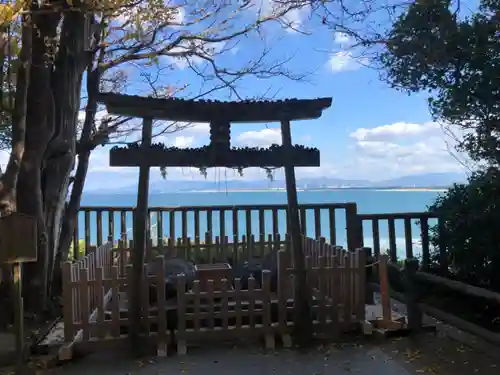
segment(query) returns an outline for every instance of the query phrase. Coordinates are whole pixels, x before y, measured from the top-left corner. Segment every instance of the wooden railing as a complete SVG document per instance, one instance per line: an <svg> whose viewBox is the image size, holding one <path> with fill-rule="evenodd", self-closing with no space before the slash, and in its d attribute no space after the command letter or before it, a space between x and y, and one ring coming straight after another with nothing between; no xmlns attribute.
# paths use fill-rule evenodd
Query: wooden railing
<svg viewBox="0 0 500 375"><path fill-rule="evenodd" d="M155 245L165 243L170 247L175 247L178 238L186 239L189 237L194 244L205 242L215 242L215 237L234 239L245 235L249 238L253 235L259 243L267 241L266 233L280 234L284 236L288 232L287 215L287 204L276 205L200 206L150 207L149 231L148 235ZM340 203L338 204L303 204L299 206L303 234L314 238L325 237L329 243L342 245L352 249L363 247L357 217L357 207L355 203ZM73 248L75 259L82 253L86 253L89 247L93 245L99 246L110 235L115 239L132 239L133 217L134 207L96 207L88 206L81 208L73 238ZM86 252L81 251L82 244Z"/></svg>
<svg viewBox="0 0 500 375"><path fill-rule="evenodd" d="M458 293L466 297L474 297L482 300L480 304L489 303L496 308L500 303L500 293L490 290L422 271L418 259L409 258L404 261L404 266L389 261L387 255L382 255L380 259L378 285L374 283L368 285L376 290L380 290L381 294L388 295L406 304L406 309L408 328L414 332L426 331L430 328L433 332L434 327L424 325L423 314L429 315L437 320L458 328L460 333L456 337L455 330L448 332L451 337L455 337L459 340L463 340L463 332L466 332L496 345L500 345L500 333L491 331L470 321L470 315L467 320L428 303L433 303L424 298L428 295L423 288L435 287L443 290L443 295L451 292ZM398 274L404 288L404 292L396 292L389 283L389 269ZM475 314L473 319L478 318Z"/></svg>
<svg viewBox="0 0 500 375"><path fill-rule="evenodd" d="M364 244L372 247L374 256L378 258L380 254L388 250L390 262L395 263L405 258L410 258L417 257L422 259L422 269L428 269L431 261L431 249L429 235L429 231L430 227L437 224L442 225L436 214L429 212L415 212L411 213L388 213L366 214L357 214L363 228L363 233L371 231L371 236L373 240L373 244L367 243ZM440 256L439 263L443 269L447 269L448 265L446 249L446 244L442 243L438 246ZM403 238L405 253L404 257L398 257L398 232L399 227L403 232ZM381 228L387 229L388 235L388 247L383 249L381 238ZM418 228L419 246L421 253L415 254L414 250L415 246L414 239L415 241L414 228Z"/></svg>

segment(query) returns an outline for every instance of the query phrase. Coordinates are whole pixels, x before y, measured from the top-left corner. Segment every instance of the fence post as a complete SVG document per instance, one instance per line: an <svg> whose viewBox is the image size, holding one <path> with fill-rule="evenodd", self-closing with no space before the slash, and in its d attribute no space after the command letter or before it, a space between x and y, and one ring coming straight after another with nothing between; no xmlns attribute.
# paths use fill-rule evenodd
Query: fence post
<svg viewBox="0 0 500 375"><path fill-rule="evenodd" d="M358 216L356 203L349 203L346 208L346 221L347 243L347 248L350 252L363 247L363 237L362 222Z"/></svg>
<svg viewBox="0 0 500 375"><path fill-rule="evenodd" d="M419 305L419 293L416 275L419 265L419 261L413 257L409 259L405 260L405 265L403 275L405 283L406 295L406 305L408 321L408 328L412 331L417 331L421 330L423 317Z"/></svg>
<svg viewBox="0 0 500 375"><path fill-rule="evenodd" d="M360 250L363 251L365 255L365 297L364 295L365 300L365 304L370 305L374 305L374 292L372 286L374 272L373 271L374 263L375 259L373 258L372 249L368 247L365 247Z"/></svg>
<svg viewBox="0 0 500 375"><path fill-rule="evenodd" d="M448 272L448 259L446 235L446 229L445 224L442 218L438 218L439 241L439 267L441 276L445 277Z"/></svg>

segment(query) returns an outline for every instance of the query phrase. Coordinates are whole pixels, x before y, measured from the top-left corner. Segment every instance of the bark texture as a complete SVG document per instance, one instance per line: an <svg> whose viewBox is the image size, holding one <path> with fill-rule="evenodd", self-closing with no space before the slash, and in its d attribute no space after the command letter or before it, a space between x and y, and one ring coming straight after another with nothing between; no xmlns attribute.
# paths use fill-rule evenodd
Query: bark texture
<svg viewBox="0 0 500 375"><path fill-rule="evenodd" d="M84 40L85 16L80 12L68 12L62 13L33 13L32 29L23 31L23 51L27 62L19 69L13 125L12 153L6 172L2 178L0 189L0 208L4 213L15 210L36 217L38 225L38 261L24 266L24 283L23 288L26 309L35 312L46 311L49 299L54 271L60 267L55 263L60 244L61 229L65 220L65 203L69 188L70 176L75 163L77 123L83 74L87 65L91 53L84 51Z"/></svg>

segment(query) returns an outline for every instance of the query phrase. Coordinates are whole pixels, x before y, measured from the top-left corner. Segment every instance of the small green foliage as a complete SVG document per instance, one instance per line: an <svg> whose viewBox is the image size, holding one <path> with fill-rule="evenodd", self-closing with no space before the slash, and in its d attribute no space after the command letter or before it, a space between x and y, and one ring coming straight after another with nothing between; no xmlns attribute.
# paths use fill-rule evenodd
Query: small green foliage
<svg viewBox="0 0 500 375"><path fill-rule="evenodd" d="M484 285L500 291L500 230L500 217L499 213L500 203L500 172L496 169L492 168L488 170L475 173L470 177L468 184L456 184L445 194L436 200L429 210L438 214L445 223L443 232L439 232L437 226L432 229L431 241L436 248L442 238L446 244L453 271L459 279L478 285ZM437 264L439 258L436 253L434 260Z"/></svg>
<svg viewBox="0 0 500 375"><path fill-rule="evenodd" d="M82 239L78 241L78 258L85 256L85 241ZM75 260L74 253L74 245L73 242L70 246L70 249L68 255L68 260L72 261Z"/></svg>

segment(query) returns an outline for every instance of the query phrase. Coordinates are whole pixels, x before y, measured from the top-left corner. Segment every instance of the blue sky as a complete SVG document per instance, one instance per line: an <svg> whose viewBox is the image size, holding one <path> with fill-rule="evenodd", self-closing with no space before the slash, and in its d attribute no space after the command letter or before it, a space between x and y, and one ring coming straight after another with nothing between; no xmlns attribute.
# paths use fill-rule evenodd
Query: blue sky
<svg viewBox="0 0 500 375"><path fill-rule="evenodd" d="M357 57L360 51L351 49L349 39L343 34L327 29L306 10L289 13L287 21L308 34L290 31L275 23L264 28L261 35L254 33L247 37L239 38L237 43L226 45L227 51L215 58L222 66L235 67L244 65L247 61L259 57L263 44L271 50L268 62L292 59L284 66L287 70L298 73L313 72L307 78L307 82L296 82L285 78L261 79L251 78L243 79L238 86L239 93L244 97L259 96L266 92L275 93L277 98L302 98L333 97L333 104L319 120L294 122L292 126L292 137L294 142L315 146L321 150L321 168L297 168L298 177L322 176L379 180L417 173L464 171L462 167L450 153L454 144L453 140L442 132L440 125L432 122L425 95L408 95L395 90L379 80L379 71L367 66L368 60ZM108 168L108 146L98 148L92 155L88 183L90 187L97 186L104 176L113 179L117 186L134 183L138 172L133 168ZM237 124L232 127L232 139L234 145L266 146L272 143L280 143L279 124ZM208 124L195 124L184 131L159 137L159 141L180 146L192 147L208 143ZM196 93L200 86L200 80L186 65L184 60L169 59L170 68L167 79L172 84L189 86L182 94L187 97ZM168 179L198 179L202 178L197 170L169 168ZM144 94L146 87L139 82L139 75L135 72L134 81L125 91L129 94ZM265 171L256 169L247 171L243 179L265 179ZM228 92L219 92L208 98L228 100ZM231 171L222 175L228 178L240 178ZM156 168L151 174L153 180L161 177ZM209 179L219 175L219 171L209 171ZM185 21L189 17L184 10L180 20ZM192 63L204 66L198 60Z"/></svg>

